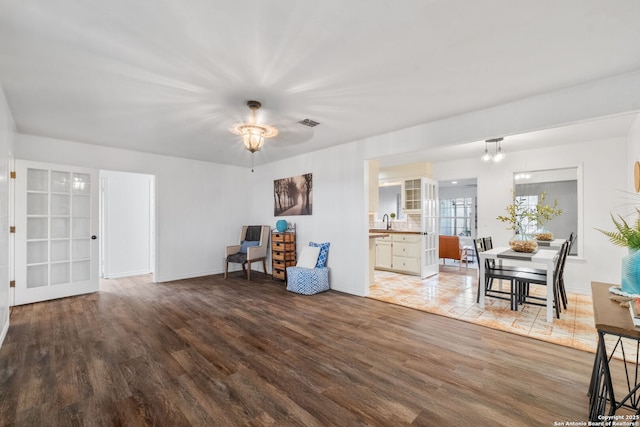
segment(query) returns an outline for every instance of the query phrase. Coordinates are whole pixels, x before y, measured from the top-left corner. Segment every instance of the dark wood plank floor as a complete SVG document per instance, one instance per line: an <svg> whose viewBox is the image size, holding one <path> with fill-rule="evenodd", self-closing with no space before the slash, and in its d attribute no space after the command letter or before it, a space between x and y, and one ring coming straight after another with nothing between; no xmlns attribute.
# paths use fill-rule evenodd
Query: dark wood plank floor
<svg viewBox="0 0 640 427"><path fill-rule="evenodd" d="M0 420L2 426L243 426L330 426L373 425L394 426L553 426L554 422L585 421L588 409L587 389L594 355L390 304L331 291L311 297L286 292L284 284L257 273L250 284L234 272L228 281L216 276L159 284L150 283L150 276L103 281L99 293L13 308L10 330L0 351Z"/></svg>

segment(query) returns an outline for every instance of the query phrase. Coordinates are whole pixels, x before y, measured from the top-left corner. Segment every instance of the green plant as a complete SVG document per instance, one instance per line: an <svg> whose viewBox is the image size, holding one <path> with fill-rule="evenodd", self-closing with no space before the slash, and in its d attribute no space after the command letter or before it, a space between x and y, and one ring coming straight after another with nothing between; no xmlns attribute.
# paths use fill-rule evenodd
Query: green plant
<svg viewBox="0 0 640 427"><path fill-rule="evenodd" d="M640 250L640 208L635 208L636 212L638 216L635 222L631 225L619 214L617 220L611 213L611 217L617 231L608 231L596 229L609 237L610 242L617 246L626 247L633 250Z"/></svg>
<svg viewBox="0 0 640 427"><path fill-rule="evenodd" d="M505 208L507 215L505 216L500 215L496 219L502 222L510 223L509 229L517 229L522 228L524 219L534 220L532 210L525 207L524 204L525 203L524 199L516 197L515 191L512 190L512 203Z"/></svg>
<svg viewBox="0 0 640 427"><path fill-rule="evenodd" d="M562 209L557 208L558 204L557 200L555 200L552 206L545 203L546 192L542 192L539 198L539 200L535 208L531 213L531 217L537 224L540 227L544 226L545 223L553 218L562 214Z"/></svg>
<svg viewBox="0 0 640 427"><path fill-rule="evenodd" d="M390 216L392 220L395 219L396 215L395 213L390 213Z"/></svg>

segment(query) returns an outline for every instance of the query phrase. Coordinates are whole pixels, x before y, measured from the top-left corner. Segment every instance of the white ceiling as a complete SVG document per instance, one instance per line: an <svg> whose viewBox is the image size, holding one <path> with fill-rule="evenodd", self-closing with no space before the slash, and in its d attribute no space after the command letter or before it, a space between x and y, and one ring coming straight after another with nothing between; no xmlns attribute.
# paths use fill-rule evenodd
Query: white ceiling
<svg viewBox="0 0 640 427"><path fill-rule="evenodd" d="M500 144L502 150L507 156L513 152L565 144L612 139L627 136L638 114L634 113L620 116L596 120L570 125L504 137ZM379 163L380 167L391 167L409 163L428 161L433 163L463 159L475 158L479 160L486 147L493 154L496 145L492 144L485 145L485 141L476 141L474 142L428 149L422 151L406 153L382 158Z"/></svg>
<svg viewBox="0 0 640 427"><path fill-rule="evenodd" d="M278 126L281 135L267 142L255 159L258 164L507 102L622 73L640 69L640 0L401 0L227 0L109 0L0 0L0 79L19 132L30 134L245 166L250 157L229 129L233 123L248 119L247 99L262 101L259 120ZM295 123L305 117L322 123L311 130Z"/></svg>

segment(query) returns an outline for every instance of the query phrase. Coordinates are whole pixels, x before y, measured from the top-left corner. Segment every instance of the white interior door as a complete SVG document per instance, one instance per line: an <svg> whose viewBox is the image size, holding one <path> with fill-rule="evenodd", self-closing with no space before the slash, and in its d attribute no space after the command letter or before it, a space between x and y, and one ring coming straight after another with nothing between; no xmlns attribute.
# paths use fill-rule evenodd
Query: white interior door
<svg viewBox="0 0 640 427"><path fill-rule="evenodd" d="M428 277L439 273L439 252L438 244L439 240L438 219L439 215L438 202L438 182L430 179L422 178L422 232L423 236L422 241L422 277Z"/></svg>
<svg viewBox="0 0 640 427"><path fill-rule="evenodd" d="M99 259L97 238L98 226L98 171L79 167L16 160L15 201L16 222L15 243L15 301L17 305L94 292L99 289Z"/></svg>

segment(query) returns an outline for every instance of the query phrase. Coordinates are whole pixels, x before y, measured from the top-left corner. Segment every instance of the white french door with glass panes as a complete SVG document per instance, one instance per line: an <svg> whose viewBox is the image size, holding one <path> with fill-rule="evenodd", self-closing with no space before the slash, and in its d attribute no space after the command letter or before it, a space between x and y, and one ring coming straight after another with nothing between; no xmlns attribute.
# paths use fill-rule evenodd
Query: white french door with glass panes
<svg viewBox="0 0 640 427"><path fill-rule="evenodd" d="M97 237L98 225L98 170L36 162L16 160L15 201L15 304L17 305L94 292L98 290L98 248Z"/></svg>
<svg viewBox="0 0 640 427"><path fill-rule="evenodd" d="M438 220L439 216L438 203L438 185L437 181L425 178L422 178L422 221L421 227L423 236L422 241L422 255L421 259L422 263L422 277L428 277L439 273L439 237Z"/></svg>

